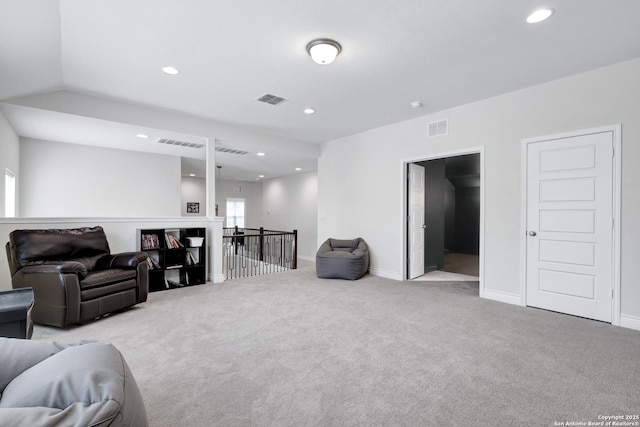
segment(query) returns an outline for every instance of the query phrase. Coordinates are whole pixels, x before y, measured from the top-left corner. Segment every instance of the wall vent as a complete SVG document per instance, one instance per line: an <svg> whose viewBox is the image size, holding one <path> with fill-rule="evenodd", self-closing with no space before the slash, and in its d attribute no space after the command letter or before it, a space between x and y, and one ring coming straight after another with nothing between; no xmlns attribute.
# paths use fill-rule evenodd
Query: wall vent
<svg viewBox="0 0 640 427"><path fill-rule="evenodd" d="M286 99L275 95L269 94L265 94L257 99L257 101L263 102L272 105L277 105L282 102L286 100Z"/></svg>
<svg viewBox="0 0 640 427"><path fill-rule="evenodd" d="M448 119L444 119L439 121L430 123L428 125L428 137L430 138L434 137L448 134Z"/></svg>
<svg viewBox="0 0 640 427"><path fill-rule="evenodd" d="M162 138L157 140L157 142L162 144L179 146L183 147L192 148L200 148L204 147L204 144L201 144L184 141L177 140L171 139Z"/></svg>
<svg viewBox="0 0 640 427"><path fill-rule="evenodd" d="M215 148L216 153L217 152L221 152L231 154L241 155L245 155L249 153L246 151L228 148L217 146Z"/></svg>

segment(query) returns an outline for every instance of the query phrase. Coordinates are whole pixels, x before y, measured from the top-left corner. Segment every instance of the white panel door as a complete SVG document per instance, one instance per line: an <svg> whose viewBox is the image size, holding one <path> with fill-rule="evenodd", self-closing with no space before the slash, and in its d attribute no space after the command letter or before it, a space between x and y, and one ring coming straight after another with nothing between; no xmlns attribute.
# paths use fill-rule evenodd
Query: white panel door
<svg viewBox="0 0 640 427"><path fill-rule="evenodd" d="M613 131L596 133L527 144L527 199L526 224L527 228L526 261L526 305L608 322L612 321L612 301L613 183Z"/></svg>
<svg viewBox="0 0 640 427"><path fill-rule="evenodd" d="M409 279L415 278L424 274L424 231L425 201L425 171L424 167L414 164L409 164L408 178L409 184L408 188L409 196L409 220L408 224L409 268Z"/></svg>

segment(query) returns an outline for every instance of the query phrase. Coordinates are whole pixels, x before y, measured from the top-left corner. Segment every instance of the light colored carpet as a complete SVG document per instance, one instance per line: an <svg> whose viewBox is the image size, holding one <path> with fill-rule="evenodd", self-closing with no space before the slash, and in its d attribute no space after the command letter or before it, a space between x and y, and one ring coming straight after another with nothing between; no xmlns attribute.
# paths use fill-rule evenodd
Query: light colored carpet
<svg viewBox="0 0 640 427"><path fill-rule="evenodd" d="M464 283L399 282L367 275L355 282L317 279L312 266L294 271L153 293L148 302L128 311L68 330L36 326L33 339L69 342L82 339L98 339L114 343L124 354L140 387L152 426L547 426L569 421L597 421L598 415L640 413L640 332L579 318L480 299L473 295L477 288Z"/></svg>

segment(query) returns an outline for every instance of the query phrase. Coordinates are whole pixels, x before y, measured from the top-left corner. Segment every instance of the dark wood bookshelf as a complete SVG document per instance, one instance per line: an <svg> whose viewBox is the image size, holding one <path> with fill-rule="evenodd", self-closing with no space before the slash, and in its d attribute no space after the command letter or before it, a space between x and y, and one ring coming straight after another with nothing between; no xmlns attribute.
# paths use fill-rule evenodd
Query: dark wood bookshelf
<svg viewBox="0 0 640 427"><path fill-rule="evenodd" d="M138 250L146 252L150 257L149 270L149 291L157 291L206 283L207 266L206 251L206 228L172 228L168 229L137 229Z"/></svg>

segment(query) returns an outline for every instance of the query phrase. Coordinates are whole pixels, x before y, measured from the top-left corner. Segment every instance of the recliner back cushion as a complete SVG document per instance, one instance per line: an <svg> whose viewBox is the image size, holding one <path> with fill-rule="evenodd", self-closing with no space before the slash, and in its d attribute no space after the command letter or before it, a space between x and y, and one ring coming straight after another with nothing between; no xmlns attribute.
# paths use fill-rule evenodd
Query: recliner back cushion
<svg viewBox="0 0 640 427"><path fill-rule="evenodd" d="M93 257L97 255L110 254L110 249L104 231L101 226L72 229L21 230L16 230L10 233L10 244L13 248L16 261L21 267L38 261L59 260L74 258Z"/></svg>

